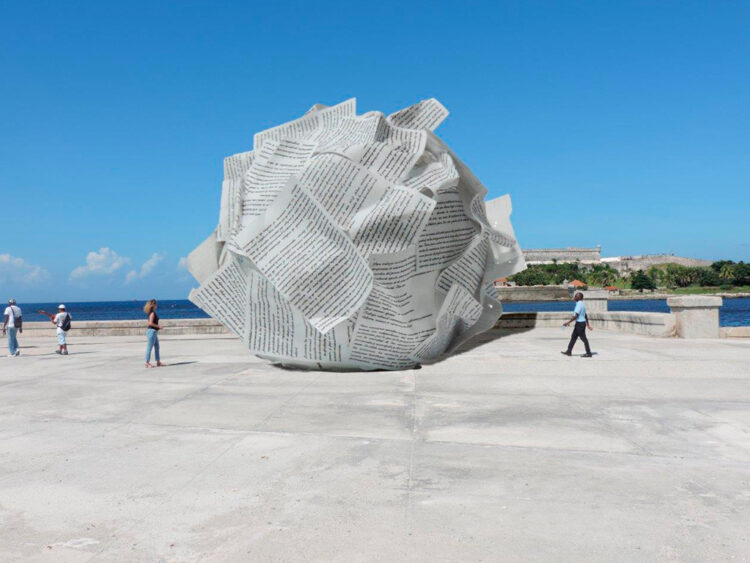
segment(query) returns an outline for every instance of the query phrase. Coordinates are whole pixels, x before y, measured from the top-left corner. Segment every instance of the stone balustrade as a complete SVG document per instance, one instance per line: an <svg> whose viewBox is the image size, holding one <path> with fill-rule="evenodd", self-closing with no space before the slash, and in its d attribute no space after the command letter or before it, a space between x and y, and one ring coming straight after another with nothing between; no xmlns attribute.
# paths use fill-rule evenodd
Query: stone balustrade
<svg viewBox="0 0 750 563"><path fill-rule="evenodd" d="M659 337L702 338L715 338L726 337L737 338L750 336L750 327L733 327L719 328L719 309L723 302L721 297L709 296L676 296L666 299L672 312L662 313L607 310L607 292L602 290L583 291L590 321L595 328ZM570 318L572 312L516 312L502 314L495 328L514 329L528 329L536 327L549 327L558 326Z"/></svg>
<svg viewBox="0 0 750 563"><path fill-rule="evenodd" d="M606 291L588 290L583 293L593 328L659 337L704 338L717 338L721 337L740 338L750 337L750 327L719 327L719 310L723 300L719 297L705 296L686 296L670 297L667 301L672 313L661 313L626 311L607 311ZM69 335L74 338L78 336L136 336L146 334L146 323L142 320L118 321L74 321ZM495 327L500 329L521 330L542 327L558 327L571 317L571 311L558 312L521 312L503 313ZM227 328L214 319L162 319L162 335L228 334ZM26 322L23 337L44 336L54 338L55 326L48 322Z"/></svg>
<svg viewBox="0 0 750 563"><path fill-rule="evenodd" d="M675 335L675 323L672 315L660 313L623 311L624 312L598 312L589 314L589 318L593 327L599 330L608 330L659 337L669 337ZM495 327L499 329L519 330L543 327L558 327L571 318L571 312L510 312L502 315Z"/></svg>
<svg viewBox="0 0 750 563"><path fill-rule="evenodd" d="M67 334L73 337L78 336L120 336L145 335L147 329L146 321L140 320L77 321L73 318L71 331ZM213 319L161 319L160 323L163 327L159 335L204 334L216 334L229 333L225 326ZM54 337L55 327L51 322L28 322L23 325L24 329L23 336L47 336Z"/></svg>

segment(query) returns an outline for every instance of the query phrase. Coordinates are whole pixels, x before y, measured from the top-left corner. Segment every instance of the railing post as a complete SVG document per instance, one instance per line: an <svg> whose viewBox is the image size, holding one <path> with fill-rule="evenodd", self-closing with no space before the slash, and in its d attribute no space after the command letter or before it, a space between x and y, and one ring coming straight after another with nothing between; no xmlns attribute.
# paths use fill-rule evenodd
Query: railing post
<svg viewBox="0 0 750 563"><path fill-rule="evenodd" d="M570 287L569 292L571 298L578 292L582 293L584 297L584 303L588 312L595 313L604 312L608 312L608 303L609 291L601 289L596 289L580 290Z"/></svg>
<svg viewBox="0 0 750 563"><path fill-rule="evenodd" d="M723 302L722 297L712 296L675 296L667 298L667 304L675 318L676 322L675 326L677 335L682 338L720 338L719 309Z"/></svg>

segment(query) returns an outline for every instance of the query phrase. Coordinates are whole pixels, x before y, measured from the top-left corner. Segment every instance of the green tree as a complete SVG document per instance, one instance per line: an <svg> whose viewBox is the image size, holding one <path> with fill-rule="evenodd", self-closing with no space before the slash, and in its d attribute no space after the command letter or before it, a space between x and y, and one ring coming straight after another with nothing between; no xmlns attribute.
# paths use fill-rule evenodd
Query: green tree
<svg viewBox="0 0 750 563"><path fill-rule="evenodd" d="M727 266L731 266L735 263L734 262L730 260L720 260L712 263L710 267L715 271L717 272L721 272L724 267Z"/></svg>
<svg viewBox="0 0 750 563"><path fill-rule="evenodd" d="M656 284L652 278L645 274L643 270L639 270L633 273L631 277L631 288L639 290L641 293L644 289L647 290L652 290L656 289Z"/></svg>
<svg viewBox="0 0 750 563"><path fill-rule="evenodd" d="M511 279L518 285L524 286L537 285L550 285L549 279L543 270L536 265L530 265L527 269L512 276Z"/></svg>
<svg viewBox="0 0 750 563"><path fill-rule="evenodd" d="M740 261L733 266L734 282L733 280L734 285L750 285L750 264Z"/></svg>
<svg viewBox="0 0 750 563"><path fill-rule="evenodd" d="M721 285L722 280L719 274L713 268L707 267L698 267L694 269L694 277L697 284L704 287L713 287Z"/></svg>
<svg viewBox="0 0 750 563"><path fill-rule="evenodd" d="M562 284L565 280L581 279L584 275L578 263L568 263L556 264L546 264L542 266L549 283L558 285Z"/></svg>

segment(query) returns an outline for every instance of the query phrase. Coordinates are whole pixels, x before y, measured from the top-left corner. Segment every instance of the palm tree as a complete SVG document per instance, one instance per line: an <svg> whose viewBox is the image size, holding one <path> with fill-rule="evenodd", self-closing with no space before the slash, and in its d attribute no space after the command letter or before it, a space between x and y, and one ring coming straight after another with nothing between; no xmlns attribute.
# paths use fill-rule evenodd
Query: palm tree
<svg viewBox="0 0 750 563"><path fill-rule="evenodd" d="M653 265L648 268L646 274L655 282L663 282L663 270L657 265Z"/></svg>
<svg viewBox="0 0 750 563"><path fill-rule="evenodd" d="M735 275L733 265L726 263L721 268L719 272L719 277L724 280L728 281L734 279Z"/></svg>
<svg viewBox="0 0 750 563"><path fill-rule="evenodd" d="M678 266L676 273L675 280L677 284L681 287L687 287L691 285L695 280L695 275L694 271L690 268L683 266Z"/></svg>
<svg viewBox="0 0 750 563"><path fill-rule="evenodd" d="M587 274L587 279L593 284L604 286L612 285L617 278L617 271L607 264L601 265L598 264L593 266Z"/></svg>
<svg viewBox="0 0 750 563"><path fill-rule="evenodd" d="M617 272L609 266L603 270L602 275L602 283L606 286L612 286L617 278Z"/></svg>
<svg viewBox="0 0 750 563"><path fill-rule="evenodd" d="M673 288L677 286L684 287L690 285L691 281L688 268L674 263L667 263L662 272L662 283L667 287Z"/></svg>

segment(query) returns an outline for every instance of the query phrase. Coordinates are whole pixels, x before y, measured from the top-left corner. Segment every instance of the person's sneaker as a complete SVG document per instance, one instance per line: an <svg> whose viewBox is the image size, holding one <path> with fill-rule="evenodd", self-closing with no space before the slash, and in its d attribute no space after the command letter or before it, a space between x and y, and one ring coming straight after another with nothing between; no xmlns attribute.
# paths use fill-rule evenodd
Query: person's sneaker
<svg viewBox="0 0 750 563"><path fill-rule="evenodd" d="M68 351L65 351L61 354L65 355L68 355Z"/></svg>
<svg viewBox="0 0 750 563"><path fill-rule="evenodd" d="M63 353L59 350L55 350L55 353L59 355L60 355Z"/></svg>
<svg viewBox="0 0 750 563"><path fill-rule="evenodd" d="M589 353L582 355L582 357L587 358L592 358L593 356L593 354Z"/></svg>
<svg viewBox="0 0 750 563"><path fill-rule="evenodd" d="M563 351L559 352L563 355L567 356L571 356L572 355L571 352Z"/></svg>
<svg viewBox="0 0 750 563"><path fill-rule="evenodd" d="M8 357L15 357L15 354L8 354Z"/></svg>
<svg viewBox="0 0 750 563"><path fill-rule="evenodd" d="M16 350L15 355L16 356L20 356L20 350Z"/></svg>

